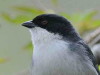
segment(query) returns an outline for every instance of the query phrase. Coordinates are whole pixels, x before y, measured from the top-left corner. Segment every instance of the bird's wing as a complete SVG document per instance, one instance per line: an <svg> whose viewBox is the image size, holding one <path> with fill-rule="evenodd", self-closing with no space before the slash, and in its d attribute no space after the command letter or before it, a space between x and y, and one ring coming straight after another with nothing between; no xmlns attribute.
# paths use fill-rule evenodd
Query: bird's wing
<svg viewBox="0 0 100 75"><path fill-rule="evenodd" d="M91 50L88 46L87 44L86 44L82 41L78 42L78 44L82 46L86 49L87 56L91 59L91 60L98 74L99 75L100 75L100 73L98 69L98 64L97 64L94 56Z"/></svg>

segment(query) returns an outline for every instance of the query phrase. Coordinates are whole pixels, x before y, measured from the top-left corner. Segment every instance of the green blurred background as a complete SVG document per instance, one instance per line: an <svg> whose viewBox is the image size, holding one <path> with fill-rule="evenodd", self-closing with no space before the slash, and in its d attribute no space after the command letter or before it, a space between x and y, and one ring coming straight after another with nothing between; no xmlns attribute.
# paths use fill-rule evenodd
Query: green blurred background
<svg viewBox="0 0 100 75"><path fill-rule="evenodd" d="M21 26L21 23L26 22L24 21L30 20L36 16L43 13L55 13L63 16L67 18L70 20L77 30L81 35L83 38L87 36L87 34L95 30L99 27L100 27L100 0L0 0L0 75L15 75L20 72L26 71L31 66L32 50L30 33L27 31L29 30Z"/></svg>

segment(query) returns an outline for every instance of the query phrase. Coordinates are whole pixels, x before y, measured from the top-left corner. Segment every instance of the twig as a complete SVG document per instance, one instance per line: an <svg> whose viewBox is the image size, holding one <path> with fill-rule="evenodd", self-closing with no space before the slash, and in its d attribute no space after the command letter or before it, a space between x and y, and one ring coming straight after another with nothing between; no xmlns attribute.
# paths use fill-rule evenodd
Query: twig
<svg viewBox="0 0 100 75"><path fill-rule="evenodd" d="M84 38L84 39L87 44L90 44L92 42L94 42L92 41L96 38L96 41L97 40L99 40L100 38L97 38L95 37L98 37L100 34L100 27L98 28L94 31L92 33L88 34L89 35ZM94 44L95 43L91 44L91 46Z"/></svg>

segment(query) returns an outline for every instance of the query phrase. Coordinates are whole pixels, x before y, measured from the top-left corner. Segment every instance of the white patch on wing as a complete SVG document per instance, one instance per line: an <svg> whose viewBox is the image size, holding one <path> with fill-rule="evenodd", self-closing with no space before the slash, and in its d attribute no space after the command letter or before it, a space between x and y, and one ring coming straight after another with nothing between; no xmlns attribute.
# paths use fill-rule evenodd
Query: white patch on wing
<svg viewBox="0 0 100 75"><path fill-rule="evenodd" d="M36 28L30 29L30 30L32 38L32 42L34 43L33 61L34 62L32 71L32 75L99 75L96 72L96 71L92 65L93 64L88 64L88 62L83 62L79 60L78 55L74 52L72 52L69 48L69 43L66 41L61 40L62 37L59 35L51 33L44 29L38 27L34 27Z"/></svg>

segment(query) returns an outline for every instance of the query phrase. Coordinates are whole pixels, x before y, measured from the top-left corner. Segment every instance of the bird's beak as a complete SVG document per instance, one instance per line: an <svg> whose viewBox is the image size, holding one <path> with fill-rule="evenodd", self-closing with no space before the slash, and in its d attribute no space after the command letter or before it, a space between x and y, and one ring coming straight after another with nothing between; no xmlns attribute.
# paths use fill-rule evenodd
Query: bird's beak
<svg viewBox="0 0 100 75"><path fill-rule="evenodd" d="M35 24L30 21L28 21L22 24L22 26L24 26L28 28L32 28L35 27Z"/></svg>

